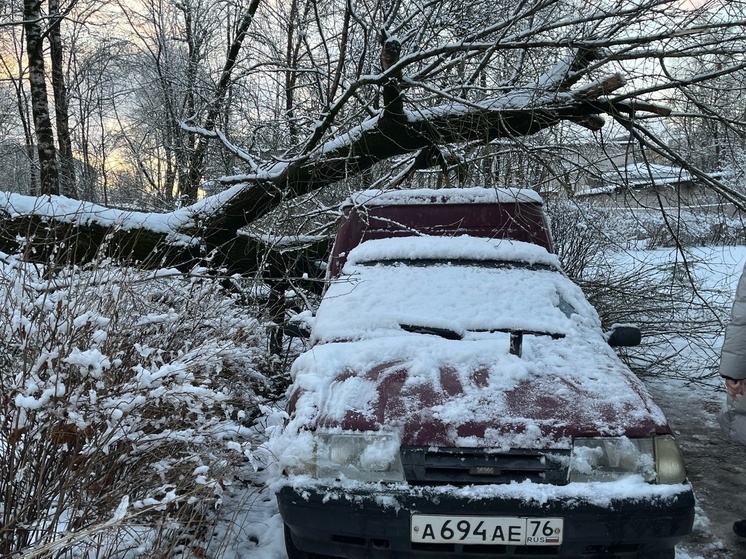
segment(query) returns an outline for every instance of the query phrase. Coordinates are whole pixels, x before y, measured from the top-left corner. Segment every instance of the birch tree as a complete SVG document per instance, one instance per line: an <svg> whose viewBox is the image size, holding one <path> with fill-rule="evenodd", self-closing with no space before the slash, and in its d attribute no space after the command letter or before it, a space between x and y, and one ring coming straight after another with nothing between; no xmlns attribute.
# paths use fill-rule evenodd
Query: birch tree
<svg viewBox="0 0 746 559"><path fill-rule="evenodd" d="M41 194L59 194L59 176L56 156L57 152L55 144L47 97L46 70L44 55L43 37L44 31L43 23L45 19L42 12L41 0L24 0L24 28L26 37L27 55L29 71L29 84L40 171L40 186Z"/></svg>
<svg viewBox="0 0 746 559"><path fill-rule="evenodd" d="M65 79L63 44L61 28L65 15L60 11L59 0L48 0L49 24L47 31L50 47L51 73L51 79L54 96L54 110L58 144L59 160L59 171L60 191L67 196L77 197L76 177L69 121L69 109L68 90Z"/></svg>

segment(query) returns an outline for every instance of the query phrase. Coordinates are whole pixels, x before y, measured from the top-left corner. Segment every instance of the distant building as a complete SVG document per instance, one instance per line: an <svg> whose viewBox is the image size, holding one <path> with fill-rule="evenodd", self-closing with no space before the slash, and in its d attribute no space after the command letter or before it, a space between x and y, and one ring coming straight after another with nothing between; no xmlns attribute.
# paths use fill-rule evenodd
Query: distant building
<svg viewBox="0 0 746 559"><path fill-rule="evenodd" d="M662 162L660 157L653 153L643 152L639 144L623 137L605 144L602 150L598 149L591 165L590 158L575 186L573 196L593 198L599 204L611 204L641 207L682 206L706 207L712 204L717 204L717 198L692 174L680 167Z"/></svg>

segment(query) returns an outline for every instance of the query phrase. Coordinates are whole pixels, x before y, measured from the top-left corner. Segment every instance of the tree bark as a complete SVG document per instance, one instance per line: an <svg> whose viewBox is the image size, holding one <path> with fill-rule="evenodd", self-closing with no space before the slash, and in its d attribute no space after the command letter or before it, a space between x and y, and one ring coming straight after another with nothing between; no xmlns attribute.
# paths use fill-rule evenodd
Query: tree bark
<svg viewBox="0 0 746 559"><path fill-rule="evenodd" d="M45 65L43 53L43 42L41 0L24 0L24 28L26 36L27 54L29 69L29 80L35 131L37 139L37 149L40 171L40 194L59 194L59 180L53 130L50 118L47 95Z"/></svg>
<svg viewBox="0 0 746 559"><path fill-rule="evenodd" d="M60 13L58 0L48 0L50 23L48 34L50 46L52 84L54 97L55 113L55 118L59 151L60 175L59 180L61 193L66 196L76 198L78 197L76 180L75 163L72 151L72 144L69 123L69 105L67 88L65 83L62 40L61 33L61 24L63 17Z"/></svg>

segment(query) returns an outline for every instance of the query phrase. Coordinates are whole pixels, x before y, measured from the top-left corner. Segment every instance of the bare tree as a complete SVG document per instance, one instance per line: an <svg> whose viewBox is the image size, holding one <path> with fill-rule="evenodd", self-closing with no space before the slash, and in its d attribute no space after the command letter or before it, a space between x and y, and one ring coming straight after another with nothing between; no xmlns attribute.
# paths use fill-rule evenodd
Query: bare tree
<svg viewBox="0 0 746 559"><path fill-rule="evenodd" d="M38 171L36 162L36 152L33 121L28 100L27 76L26 74L27 68L24 62L24 54L25 49L22 31L23 27L19 25L5 30L4 35L3 47L0 56L0 66L7 82L11 85L14 96L14 109L22 130L22 138L18 140L26 153L27 180L22 183L18 182L14 184L16 190L34 195L38 193Z"/></svg>
<svg viewBox="0 0 746 559"><path fill-rule="evenodd" d="M401 185L414 179L417 171L434 166L443 177L466 167L470 160L490 178L508 176L528 187L536 177L568 177L567 158L545 158L546 151L557 153L557 140L572 129L598 132L609 119L655 156L681 166L723 198L744 208L744 197L675 150L661 130L664 124L684 118L676 109L683 93L729 75L740 84L746 65L739 29L744 20L732 1L725 16L720 1L713 0L695 8L664 0L648 0L630 6L610 1L604 10L586 9L582 1L501 2L498 10L492 2L410 4L406 2L327 2L279 6L258 4L235 64L229 55L218 73L230 81L234 104L226 106L221 89L202 89L213 101L200 104L205 126L184 126L184 115L192 111L188 96L177 102L169 76L191 59L165 47L169 36L163 10L152 8L137 17L158 19L158 40L151 41L132 18L156 65L152 76L159 87L137 91L161 96L169 127L161 141L166 156L149 159L165 166L166 192L176 192L176 175L189 171L202 176L201 154L189 168L185 154L192 153L187 134L200 133L240 160L242 170L223 177L205 177L226 191L156 221L122 214L111 247L140 261L157 252L159 261L188 265L197 257L241 271L258 268L256 239L236 233L291 200L369 172L379 185ZM91 236L81 257L110 232L110 225L85 212L74 225ZM5 226L14 239L48 215L13 211ZM217 125L234 127L230 137ZM721 68L708 65L715 56ZM703 69L692 72L694 61Z"/></svg>
<svg viewBox="0 0 746 559"><path fill-rule="evenodd" d="M69 104L67 87L65 81L63 46L61 27L64 16L60 11L59 0L48 0L48 7L50 24L47 31L50 45L51 73L51 79L54 95L55 121L57 133L60 170L60 191L67 196L77 197L76 177L69 122Z"/></svg>
<svg viewBox="0 0 746 559"><path fill-rule="evenodd" d="M29 82L40 170L40 188L42 194L59 194L59 177L56 156L57 151L55 146L53 129L50 117L47 97L46 74L43 48L44 20L41 7L41 0L24 0L24 28L26 36L27 55L29 70Z"/></svg>
<svg viewBox="0 0 746 559"><path fill-rule="evenodd" d="M189 172L186 183L181 189L183 194L191 201L196 201L201 178L204 172L204 163L207 153L208 138L214 133L217 120L223 112L223 107L231 85L233 72L244 40L259 5L259 0L253 0L241 17L236 27L235 36L228 49L224 65L213 97L208 105L207 114L199 138L193 151L189 167Z"/></svg>

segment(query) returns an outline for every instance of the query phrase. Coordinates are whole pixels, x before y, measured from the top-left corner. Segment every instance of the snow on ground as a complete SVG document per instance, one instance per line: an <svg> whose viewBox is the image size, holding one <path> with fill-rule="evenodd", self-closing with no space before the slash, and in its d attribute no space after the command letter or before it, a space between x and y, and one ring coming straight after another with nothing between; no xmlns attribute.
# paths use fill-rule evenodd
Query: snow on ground
<svg viewBox="0 0 746 559"><path fill-rule="evenodd" d="M227 488L221 511L222 520L217 526L209 550L209 556L224 559L286 559L282 521L278 512L276 503L270 489L262 484L263 476L259 473L248 487Z"/></svg>
<svg viewBox="0 0 746 559"><path fill-rule="evenodd" d="M222 519L216 528L214 538L210 546L210 555L224 559L286 559L282 523L272 491L264 485L268 477L267 469L257 474L247 471L245 479L226 489L221 515ZM738 278L746 260L746 247L713 247L696 249L692 254L696 259L695 269L708 286L722 291L723 297L732 298ZM665 393L666 402L676 409L685 410L702 409L702 401L714 402L718 397L719 379L715 378L705 382L690 384L683 379L673 380L654 380L647 382L653 395ZM677 549L676 559L711 559L710 551L722 551L725 545L714 535L712 540L705 543L684 541ZM710 534L714 533L707 511L698 505L694 531ZM659 250L646 253L646 257L663 260L670 258L670 251ZM264 436L260 428L258 437ZM732 559L738 559L738 555L731 555ZM717 557L729 557L720 553ZM728 525L723 530L730 530Z"/></svg>

